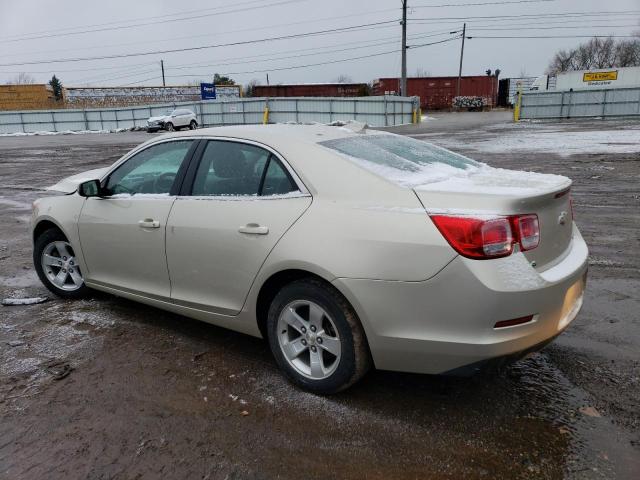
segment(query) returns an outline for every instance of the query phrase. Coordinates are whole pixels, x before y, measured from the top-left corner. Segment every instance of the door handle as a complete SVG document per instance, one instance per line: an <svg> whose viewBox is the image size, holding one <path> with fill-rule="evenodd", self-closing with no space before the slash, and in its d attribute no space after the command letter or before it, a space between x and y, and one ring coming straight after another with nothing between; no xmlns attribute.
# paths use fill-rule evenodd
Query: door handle
<svg viewBox="0 0 640 480"><path fill-rule="evenodd" d="M139 227L144 228L159 228L160 226L160 222L156 220L150 219L143 219L145 220L140 220L138 223Z"/></svg>
<svg viewBox="0 0 640 480"><path fill-rule="evenodd" d="M265 226L261 226L256 223L248 223L247 225L239 227L238 230L241 233L248 234L261 235L265 235L269 233L269 229Z"/></svg>

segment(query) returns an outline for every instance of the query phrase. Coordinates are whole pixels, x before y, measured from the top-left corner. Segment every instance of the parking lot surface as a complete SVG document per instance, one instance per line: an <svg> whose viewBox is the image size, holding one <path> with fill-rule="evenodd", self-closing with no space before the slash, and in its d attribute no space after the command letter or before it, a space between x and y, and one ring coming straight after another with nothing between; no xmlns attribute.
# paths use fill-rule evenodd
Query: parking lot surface
<svg viewBox="0 0 640 480"><path fill-rule="evenodd" d="M398 127L396 131L442 145L495 166L567 175L574 180L573 199L576 220L590 248L589 277L583 310L566 332L542 351L499 372L463 378L372 372L349 391L328 398L298 391L281 377L265 342L98 292L90 300L66 301L55 298L38 305L0 307L0 479L53 478L381 478L578 478L639 478L640 469L640 124L631 122L509 123L508 113L485 114L434 115L418 126ZM32 265L28 225L31 202L59 178L110 164L150 134L132 133L10 137L0 138L0 298L51 296L38 280Z"/></svg>

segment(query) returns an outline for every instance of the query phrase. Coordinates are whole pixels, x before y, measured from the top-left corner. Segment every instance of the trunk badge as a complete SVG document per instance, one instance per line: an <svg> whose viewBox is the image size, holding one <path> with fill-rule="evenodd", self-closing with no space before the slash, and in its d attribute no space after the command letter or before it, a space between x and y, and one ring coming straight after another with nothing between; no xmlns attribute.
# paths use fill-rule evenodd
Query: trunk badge
<svg viewBox="0 0 640 480"><path fill-rule="evenodd" d="M566 223L567 213L566 211L562 211L558 218L558 223L561 225L565 225Z"/></svg>

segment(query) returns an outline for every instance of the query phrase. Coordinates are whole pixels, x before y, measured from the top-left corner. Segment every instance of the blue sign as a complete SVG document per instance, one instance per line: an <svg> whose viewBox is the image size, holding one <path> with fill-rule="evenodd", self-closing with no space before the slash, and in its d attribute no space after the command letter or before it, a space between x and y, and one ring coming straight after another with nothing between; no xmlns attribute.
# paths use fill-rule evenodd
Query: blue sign
<svg viewBox="0 0 640 480"><path fill-rule="evenodd" d="M204 100L212 99L216 99L216 89L214 84L212 83L202 83L200 84L201 90L201 98Z"/></svg>

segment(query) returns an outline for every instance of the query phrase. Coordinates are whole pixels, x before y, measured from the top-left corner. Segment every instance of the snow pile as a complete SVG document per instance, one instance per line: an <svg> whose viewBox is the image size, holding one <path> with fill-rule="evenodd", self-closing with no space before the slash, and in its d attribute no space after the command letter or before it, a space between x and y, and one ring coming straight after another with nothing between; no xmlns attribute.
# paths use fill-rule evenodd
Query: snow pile
<svg viewBox="0 0 640 480"><path fill-rule="evenodd" d="M87 130L75 131L69 130L53 132L51 131L22 132L8 133L0 133L0 137L13 137L34 136L57 135L65 135L88 134L98 134L119 133L133 130L130 128L117 128L119 129L107 130Z"/></svg>
<svg viewBox="0 0 640 480"><path fill-rule="evenodd" d="M2 305L7 306L13 306L30 305L42 303L47 301L49 297L35 297L31 298L6 298L2 300Z"/></svg>

